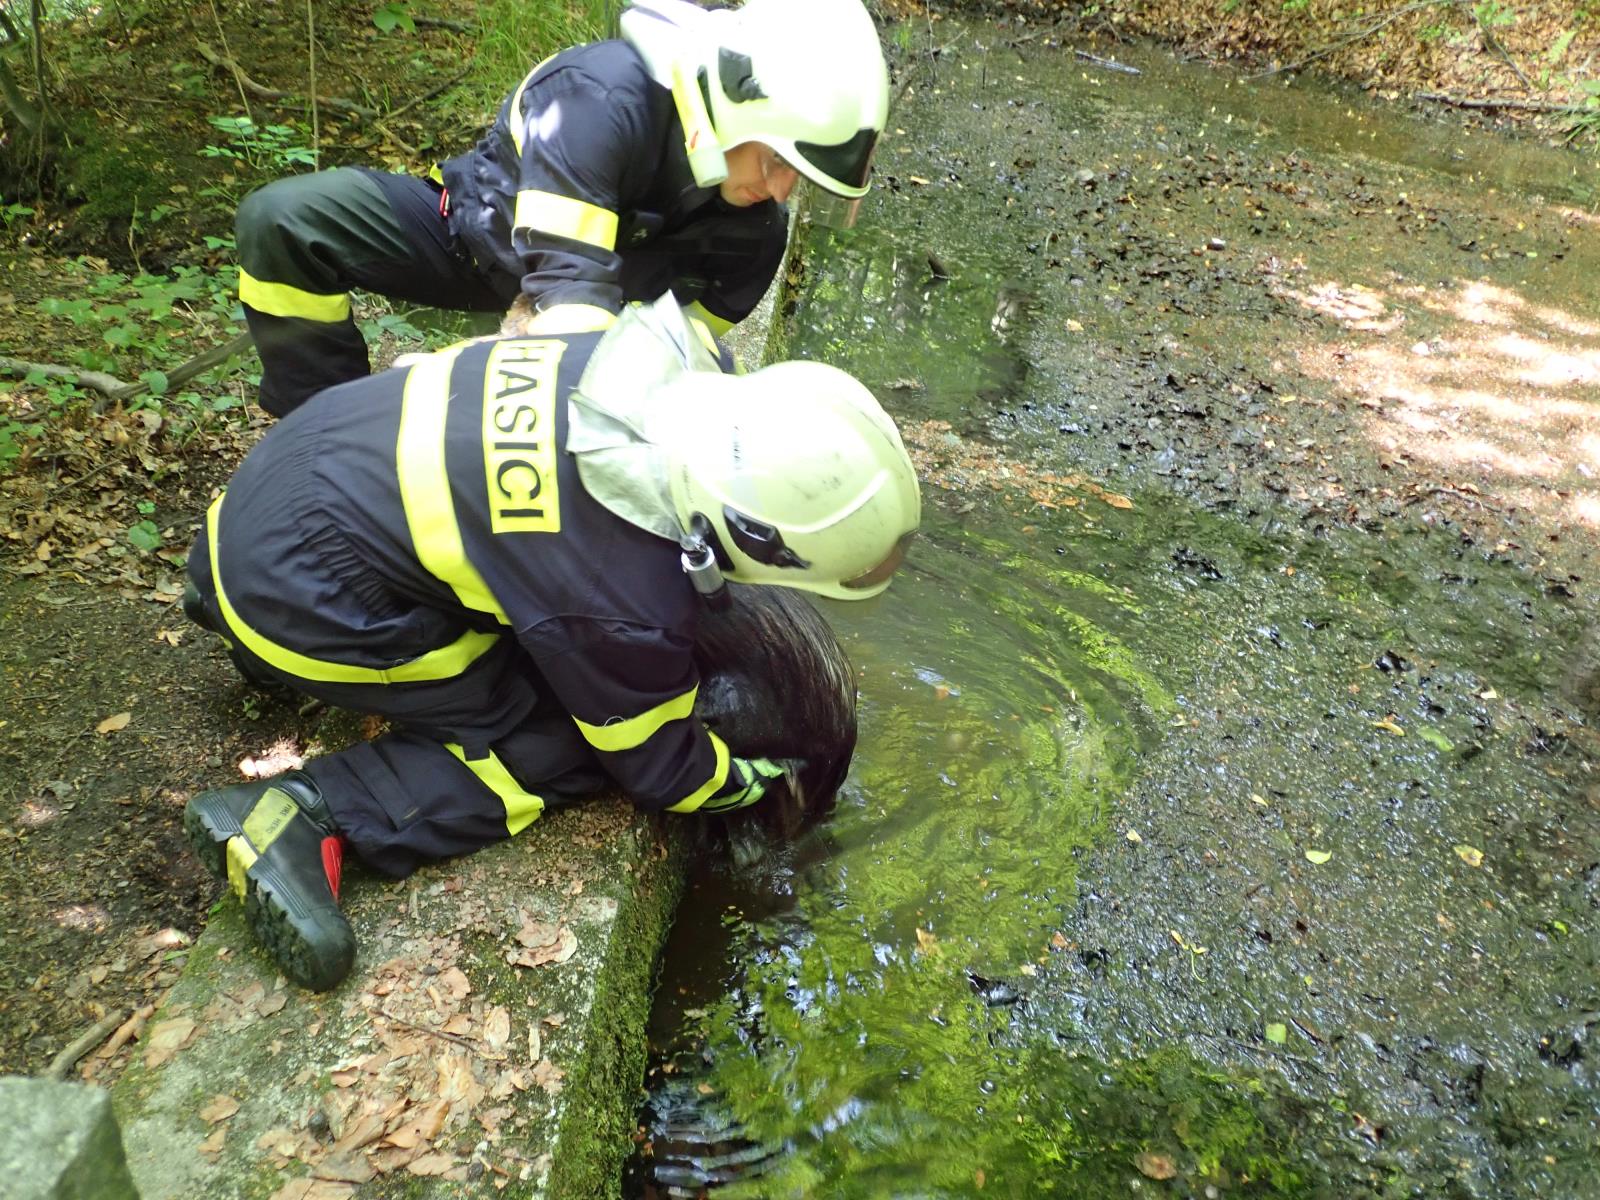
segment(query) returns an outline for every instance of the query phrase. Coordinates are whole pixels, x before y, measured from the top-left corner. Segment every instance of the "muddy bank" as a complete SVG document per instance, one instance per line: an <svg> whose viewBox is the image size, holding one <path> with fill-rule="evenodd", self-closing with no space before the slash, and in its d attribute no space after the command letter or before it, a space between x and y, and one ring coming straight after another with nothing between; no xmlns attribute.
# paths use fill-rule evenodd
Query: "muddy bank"
<svg viewBox="0 0 1600 1200"><path fill-rule="evenodd" d="M1343 81L1440 118L1481 122L1561 142L1577 128L1592 143L1595 129L1590 84L1600 43L1600 24L1585 5L1562 0L1515 4L1408 3L1355 9L1334 0L1301 0L1280 4L1187 4L1166 0L1121 0L1107 4L1067 4L1054 0L979 0L948 6L993 20L996 39L1011 46L1055 41L1097 55L1115 54L1117 47L1142 38L1169 44L1188 60L1227 65L1249 77L1292 85L1295 76ZM899 0L889 2L908 23L928 15Z"/></svg>

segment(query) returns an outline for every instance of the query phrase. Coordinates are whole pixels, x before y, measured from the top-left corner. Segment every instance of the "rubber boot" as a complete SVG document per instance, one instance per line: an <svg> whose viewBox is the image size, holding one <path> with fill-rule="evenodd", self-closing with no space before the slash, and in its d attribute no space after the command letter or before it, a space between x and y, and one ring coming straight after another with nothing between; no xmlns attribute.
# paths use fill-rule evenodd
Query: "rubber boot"
<svg viewBox="0 0 1600 1200"><path fill-rule="evenodd" d="M338 904L343 842L317 785L302 772L291 771L270 779L201 793L190 800L184 814L184 833L201 861L214 876L226 881L243 902L246 921L254 936L284 974L295 983L315 991L329 991L347 976L355 958L356 938Z"/></svg>

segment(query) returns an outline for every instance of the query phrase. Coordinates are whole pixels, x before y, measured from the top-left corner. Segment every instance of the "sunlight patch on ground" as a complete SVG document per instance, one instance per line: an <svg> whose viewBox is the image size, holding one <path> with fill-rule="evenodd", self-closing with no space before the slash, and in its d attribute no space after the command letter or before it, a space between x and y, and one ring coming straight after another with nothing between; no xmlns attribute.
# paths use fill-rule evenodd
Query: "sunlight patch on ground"
<svg viewBox="0 0 1600 1200"><path fill-rule="evenodd" d="M69 905L53 914L58 924L66 928L83 930L100 931L108 928L111 922L110 917L106 910L99 905L87 904Z"/></svg>
<svg viewBox="0 0 1600 1200"><path fill-rule="evenodd" d="M279 738L258 755L244 757L239 764L239 772L248 779L266 778L286 771L299 769L305 763L295 738Z"/></svg>
<svg viewBox="0 0 1600 1200"><path fill-rule="evenodd" d="M1585 315L1529 302L1515 290L1486 282L1461 280L1439 287L1398 286L1389 291L1330 282L1290 294L1306 308L1332 320L1349 336L1337 342L1305 346L1297 356L1302 371L1331 383L1359 404L1369 437L1381 454L1428 464L1475 483L1483 492L1551 517L1596 524L1600 503L1593 479L1600 470L1600 324Z"/></svg>
<svg viewBox="0 0 1600 1200"><path fill-rule="evenodd" d="M21 804L17 818L18 825L24 828L40 828L59 817L59 810L48 802L29 800Z"/></svg>

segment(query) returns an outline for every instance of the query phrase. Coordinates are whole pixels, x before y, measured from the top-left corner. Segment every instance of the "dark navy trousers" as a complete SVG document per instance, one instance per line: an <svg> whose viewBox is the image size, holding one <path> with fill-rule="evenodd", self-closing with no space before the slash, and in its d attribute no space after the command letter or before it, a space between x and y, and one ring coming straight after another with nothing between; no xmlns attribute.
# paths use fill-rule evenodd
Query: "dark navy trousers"
<svg viewBox="0 0 1600 1200"><path fill-rule="evenodd" d="M612 784L569 715L543 695L537 668L509 633L457 675L443 680L408 683L332 683L301 678L277 669L228 636L212 583L207 534L202 530L189 556L189 575L198 595L200 623L225 637L235 666L249 683L283 685L336 706L385 717L393 727L378 738L308 761L303 769L318 784L339 827L362 862L396 878L408 874L423 862L467 853L508 837L544 810L605 789Z"/></svg>

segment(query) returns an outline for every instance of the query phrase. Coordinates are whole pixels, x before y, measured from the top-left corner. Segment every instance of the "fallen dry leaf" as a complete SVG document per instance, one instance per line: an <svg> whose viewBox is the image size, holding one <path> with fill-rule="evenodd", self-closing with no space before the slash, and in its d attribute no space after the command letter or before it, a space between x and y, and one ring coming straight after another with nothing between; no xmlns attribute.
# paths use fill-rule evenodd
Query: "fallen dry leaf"
<svg viewBox="0 0 1600 1200"><path fill-rule="evenodd" d="M448 990L453 1000L458 1003L466 998L471 992L470 982L464 973L455 965L440 973L437 978L439 983Z"/></svg>
<svg viewBox="0 0 1600 1200"><path fill-rule="evenodd" d="M200 1118L207 1123L214 1125L235 1115L238 1111L240 1106L237 1100L224 1094L216 1094L199 1111Z"/></svg>
<svg viewBox="0 0 1600 1200"><path fill-rule="evenodd" d="M505 1058L505 1050L510 1038L511 1020L508 1010L502 1006L497 1005L489 1010L485 1017L482 1038L485 1049L490 1056L497 1058Z"/></svg>
<svg viewBox="0 0 1600 1200"><path fill-rule="evenodd" d="M187 1045L196 1030L196 1022L190 1018L180 1017L163 1021L153 1026L146 1041L147 1048L145 1063L148 1068L154 1069L166 1063L180 1049Z"/></svg>
<svg viewBox="0 0 1600 1200"><path fill-rule="evenodd" d="M324 1180L304 1179L296 1179L285 1184L272 1194L269 1200L343 1200L354 1195L356 1188L351 1184Z"/></svg>
<svg viewBox="0 0 1600 1200"><path fill-rule="evenodd" d="M197 1152L213 1160L221 1153L224 1147L226 1132L226 1126L218 1126L208 1137L197 1146Z"/></svg>
<svg viewBox="0 0 1600 1200"><path fill-rule="evenodd" d="M552 940L533 943L523 940L524 936L538 938L543 936L543 930L554 927L529 921L516 936L525 949L507 951L506 960L510 965L529 967L564 963L576 953L578 942L576 936L570 928L562 926L555 931Z"/></svg>
<svg viewBox="0 0 1600 1200"><path fill-rule="evenodd" d="M96 732L100 734L106 734L124 729L129 723L131 719L131 712L125 711L103 719L96 727Z"/></svg>
<svg viewBox="0 0 1600 1200"><path fill-rule="evenodd" d="M915 931L919 951L927 955L933 955L939 953L939 943L937 937L930 931L917 927Z"/></svg>
<svg viewBox="0 0 1600 1200"><path fill-rule="evenodd" d="M366 1182L374 1177L375 1170L362 1154L351 1151L327 1155L314 1165L313 1174L316 1179L356 1184Z"/></svg>
<svg viewBox="0 0 1600 1200"><path fill-rule="evenodd" d="M440 1176L449 1171L455 1164L454 1158L448 1154L438 1153L431 1153L417 1157L406 1164L407 1171L417 1176Z"/></svg>
<svg viewBox="0 0 1600 1200"><path fill-rule="evenodd" d="M533 1081L552 1097L560 1093L564 1077L564 1071L557 1067L547 1058L543 1058L532 1068Z"/></svg>

